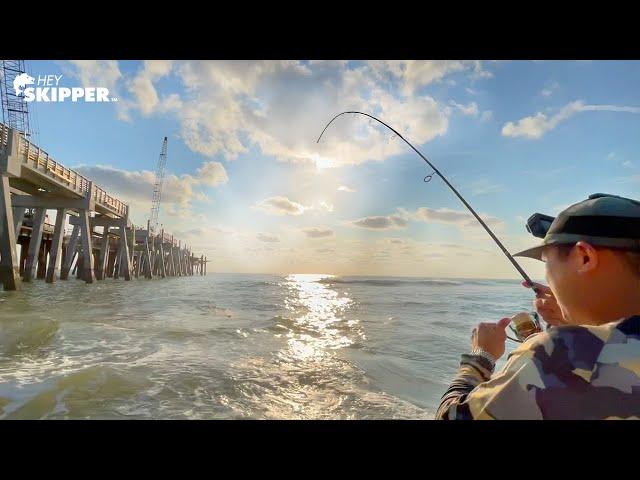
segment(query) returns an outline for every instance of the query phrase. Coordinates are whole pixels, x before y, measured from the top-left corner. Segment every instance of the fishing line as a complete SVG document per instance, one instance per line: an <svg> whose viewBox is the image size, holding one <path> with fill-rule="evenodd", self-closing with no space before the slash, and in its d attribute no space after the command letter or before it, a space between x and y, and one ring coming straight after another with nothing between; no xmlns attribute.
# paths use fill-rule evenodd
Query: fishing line
<svg viewBox="0 0 640 480"><path fill-rule="evenodd" d="M403 140L410 147L429 165L433 172L424 178L424 182L429 183L434 175L438 175L460 200L482 226L509 260L523 278L528 285L533 289L535 293L539 293L534 283L527 274L507 250L502 243L487 225L465 199L429 160L397 131L389 125L372 115L357 111L345 111L332 118L325 126L316 143L319 143L323 135L329 126L339 117L345 114L356 114L365 116L378 122L390 130L397 136Z"/></svg>

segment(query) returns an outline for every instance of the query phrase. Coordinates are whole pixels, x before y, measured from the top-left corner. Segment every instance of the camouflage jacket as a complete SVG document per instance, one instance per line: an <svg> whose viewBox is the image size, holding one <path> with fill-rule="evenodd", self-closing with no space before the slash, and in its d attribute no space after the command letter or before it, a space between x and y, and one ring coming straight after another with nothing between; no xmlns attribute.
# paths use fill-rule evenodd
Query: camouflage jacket
<svg viewBox="0 0 640 480"><path fill-rule="evenodd" d="M635 316L598 326L568 326L556 327L531 337L508 355L507 363L500 372L493 374L490 362L483 357L465 354L462 358L458 375L443 396L435 418L448 420L461 419L640 419L640 316Z"/></svg>

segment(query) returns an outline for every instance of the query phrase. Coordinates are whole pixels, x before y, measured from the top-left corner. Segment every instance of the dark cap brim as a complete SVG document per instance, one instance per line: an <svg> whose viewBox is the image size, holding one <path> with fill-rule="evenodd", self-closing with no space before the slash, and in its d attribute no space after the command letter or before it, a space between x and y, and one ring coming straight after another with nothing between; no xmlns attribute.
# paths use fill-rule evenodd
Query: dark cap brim
<svg viewBox="0 0 640 480"><path fill-rule="evenodd" d="M541 255L543 250L546 245L542 244L535 247L530 248L517 253L513 254L513 256L526 257L542 261Z"/></svg>

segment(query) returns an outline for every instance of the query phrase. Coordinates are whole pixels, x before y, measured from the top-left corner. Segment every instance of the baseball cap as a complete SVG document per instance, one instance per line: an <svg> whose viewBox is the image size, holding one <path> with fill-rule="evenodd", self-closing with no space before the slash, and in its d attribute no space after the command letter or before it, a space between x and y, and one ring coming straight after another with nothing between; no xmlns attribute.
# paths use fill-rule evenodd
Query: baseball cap
<svg viewBox="0 0 640 480"><path fill-rule="evenodd" d="M535 236L543 238L542 242L536 246L519 252L513 255L541 260L542 249L547 245L556 244L572 244L580 241L584 241L594 246L640 250L640 201L614 195L602 193L591 194L587 199L570 206L558 214L555 218L537 213L531 216L527 222L527 230Z"/></svg>

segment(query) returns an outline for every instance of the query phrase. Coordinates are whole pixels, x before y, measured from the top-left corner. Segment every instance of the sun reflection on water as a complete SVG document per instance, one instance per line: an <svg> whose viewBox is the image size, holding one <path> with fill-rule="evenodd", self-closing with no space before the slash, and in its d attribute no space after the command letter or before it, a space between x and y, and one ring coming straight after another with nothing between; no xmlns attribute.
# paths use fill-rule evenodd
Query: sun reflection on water
<svg viewBox="0 0 640 480"><path fill-rule="evenodd" d="M332 275L312 274L292 274L285 278L284 286L288 291L285 300L285 308L292 312L289 328L286 334L288 349L284 354L297 360L302 361L319 360L331 354L331 351L353 345L355 341L353 334L361 335L357 326L358 320L345 321L344 314L352 303L352 299L346 294L342 294L330 288L322 281L333 277Z"/></svg>

